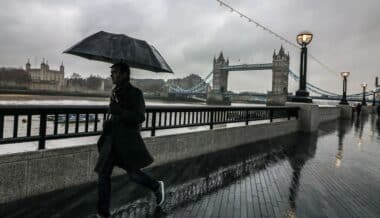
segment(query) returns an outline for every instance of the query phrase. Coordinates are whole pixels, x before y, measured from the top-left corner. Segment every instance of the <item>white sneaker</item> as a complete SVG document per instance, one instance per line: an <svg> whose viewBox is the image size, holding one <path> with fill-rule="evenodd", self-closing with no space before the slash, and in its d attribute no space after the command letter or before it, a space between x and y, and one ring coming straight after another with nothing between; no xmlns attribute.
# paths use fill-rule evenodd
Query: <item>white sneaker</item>
<svg viewBox="0 0 380 218"><path fill-rule="evenodd" d="M164 181L163 183L163 181L158 181L159 185L158 189L155 192L157 206L161 206L165 200Z"/></svg>

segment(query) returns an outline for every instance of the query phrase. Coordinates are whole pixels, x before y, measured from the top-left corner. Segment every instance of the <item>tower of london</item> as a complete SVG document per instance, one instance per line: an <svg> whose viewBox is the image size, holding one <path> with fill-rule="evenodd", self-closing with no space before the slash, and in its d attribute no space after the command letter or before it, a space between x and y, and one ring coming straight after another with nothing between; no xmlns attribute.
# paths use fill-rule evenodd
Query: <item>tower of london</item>
<svg viewBox="0 0 380 218"><path fill-rule="evenodd" d="M31 82L30 89L35 90L49 90L60 91L62 88L64 84L64 67L62 62L61 64L59 70L51 70L47 62L48 61L43 60L40 66L40 68L31 68L31 63L30 65L29 59L25 66L25 69L27 73L31 76Z"/></svg>

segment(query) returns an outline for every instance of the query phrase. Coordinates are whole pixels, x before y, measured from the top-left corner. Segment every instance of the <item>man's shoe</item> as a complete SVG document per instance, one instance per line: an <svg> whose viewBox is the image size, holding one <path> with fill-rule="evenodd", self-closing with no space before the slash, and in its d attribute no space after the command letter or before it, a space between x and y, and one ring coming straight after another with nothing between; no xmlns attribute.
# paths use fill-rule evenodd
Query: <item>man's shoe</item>
<svg viewBox="0 0 380 218"><path fill-rule="evenodd" d="M96 216L98 218L107 218L111 216L103 215L102 215L98 213Z"/></svg>
<svg viewBox="0 0 380 218"><path fill-rule="evenodd" d="M111 216L112 215L108 212L98 212L96 216L98 218L107 218Z"/></svg>
<svg viewBox="0 0 380 218"><path fill-rule="evenodd" d="M157 206L161 206L163 203L165 199L164 182L162 181L158 181L159 185L159 186L155 192Z"/></svg>

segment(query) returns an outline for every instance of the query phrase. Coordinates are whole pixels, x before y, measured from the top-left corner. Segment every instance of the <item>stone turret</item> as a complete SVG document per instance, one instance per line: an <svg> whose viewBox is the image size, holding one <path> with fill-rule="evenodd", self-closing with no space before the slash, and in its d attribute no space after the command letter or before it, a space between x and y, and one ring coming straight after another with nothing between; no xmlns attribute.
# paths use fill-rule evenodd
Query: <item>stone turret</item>
<svg viewBox="0 0 380 218"><path fill-rule="evenodd" d="M286 54L284 49L282 45L281 46L279 51L276 55L276 51L274 50L273 58L272 79L272 91L268 93L267 105L276 105L280 106L285 105L286 99L287 101L288 89L288 81L289 67L289 63L290 59L289 54Z"/></svg>
<svg viewBox="0 0 380 218"><path fill-rule="evenodd" d="M226 62L225 61L223 54L223 52L221 51L219 56L217 60L217 62L222 63Z"/></svg>
<svg viewBox="0 0 380 218"><path fill-rule="evenodd" d="M25 69L26 71L30 71L31 67L30 61L28 58L27 64L26 62Z"/></svg>
<svg viewBox="0 0 380 218"><path fill-rule="evenodd" d="M48 60L46 60L46 62L44 57L40 65L40 68L42 72L48 72L50 69L48 62Z"/></svg>
<svg viewBox="0 0 380 218"><path fill-rule="evenodd" d="M280 49L278 53L279 54L276 54L276 50L274 50L273 58L273 62L277 61L276 62L278 63L279 62L288 62L288 64L290 59L289 54L285 54L285 52L283 46L281 45Z"/></svg>
<svg viewBox="0 0 380 218"><path fill-rule="evenodd" d="M49 71L48 59L47 61L46 59L45 70L48 71Z"/></svg>
<svg viewBox="0 0 380 218"><path fill-rule="evenodd" d="M64 67L63 62L62 60L60 67L60 72L64 73Z"/></svg>
<svg viewBox="0 0 380 218"><path fill-rule="evenodd" d="M229 100L228 102L224 97L225 92L227 91L228 79L228 72L229 71L220 69L229 65L229 60L224 58L223 52L220 52L218 59L214 57L213 62L213 85L212 89L208 94L208 98L207 100L208 104L229 104Z"/></svg>
<svg viewBox="0 0 380 218"><path fill-rule="evenodd" d="M41 70L45 68L45 60L44 58L40 65L40 68Z"/></svg>
<svg viewBox="0 0 380 218"><path fill-rule="evenodd" d="M221 92L222 93L226 91L227 91L227 86L228 72L225 70L220 70L220 68L227 66L228 66L228 60L226 61L223 55L223 52L220 52L219 57L214 61L213 72L213 90L217 90Z"/></svg>

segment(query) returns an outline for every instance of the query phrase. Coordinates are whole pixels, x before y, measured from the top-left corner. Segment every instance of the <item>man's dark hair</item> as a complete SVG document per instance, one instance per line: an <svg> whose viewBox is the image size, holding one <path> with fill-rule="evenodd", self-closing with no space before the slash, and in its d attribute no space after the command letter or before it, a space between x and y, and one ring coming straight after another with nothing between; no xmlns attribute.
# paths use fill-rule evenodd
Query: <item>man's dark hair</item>
<svg viewBox="0 0 380 218"><path fill-rule="evenodd" d="M130 78L130 68L128 64L124 63L118 63L114 64L110 67L112 68L117 67L119 68L121 73L123 73L127 75L128 79Z"/></svg>

